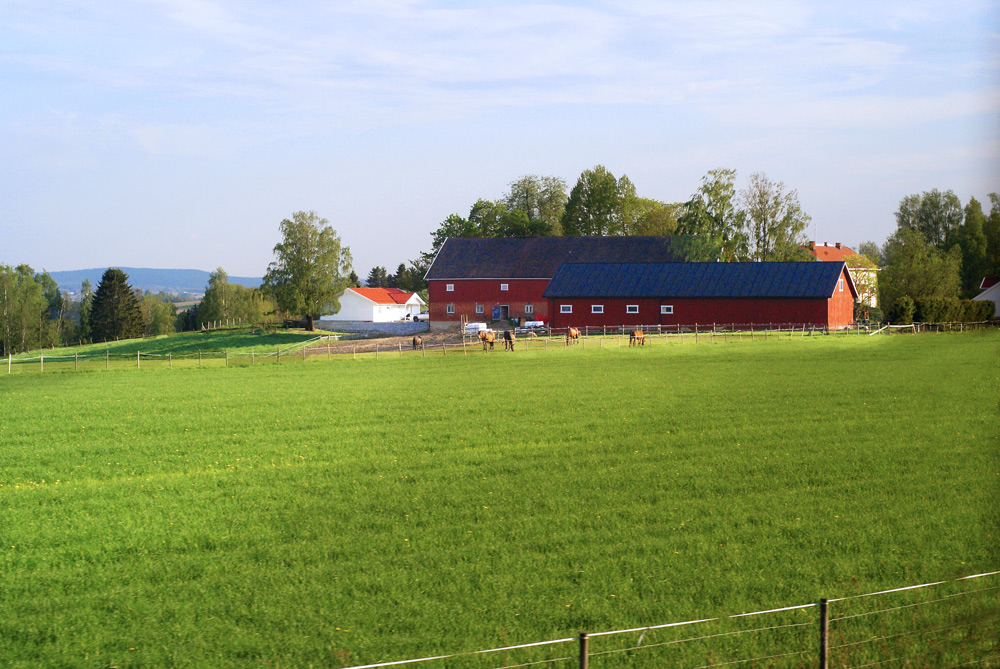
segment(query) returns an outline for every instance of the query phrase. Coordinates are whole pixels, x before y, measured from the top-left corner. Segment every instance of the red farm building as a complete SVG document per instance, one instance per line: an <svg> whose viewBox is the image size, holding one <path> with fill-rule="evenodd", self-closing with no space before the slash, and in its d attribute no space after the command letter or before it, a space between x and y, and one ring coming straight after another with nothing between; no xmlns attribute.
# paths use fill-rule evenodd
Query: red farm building
<svg viewBox="0 0 1000 669"><path fill-rule="evenodd" d="M765 325L770 324L807 324L838 329L851 324L857 291L844 262L734 263L667 263L565 263L559 267L544 293L554 327L666 325L671 326L705 324Z"/></svg>
<svg viewBox="0 0 1000 669"><path fill-rule="evenodd" d="M543 294L560 265L567 262L660 263L683 260L683 254L673 247L671 237L545 237L523 238L450 238L445 241L427 272L430 323L434 330L451 328L463 321L469 322L514 319L551 321L550 303Z"/></svg>

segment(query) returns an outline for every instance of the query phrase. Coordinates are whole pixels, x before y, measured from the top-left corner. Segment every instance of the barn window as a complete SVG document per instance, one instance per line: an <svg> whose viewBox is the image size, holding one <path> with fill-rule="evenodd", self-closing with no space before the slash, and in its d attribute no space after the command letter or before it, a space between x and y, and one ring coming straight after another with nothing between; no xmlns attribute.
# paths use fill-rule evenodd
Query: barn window
<svg viewBox="0 0 1000 669"><path fill-rule="evenodd" d="M449 292L453 292L454 290L454 284L446 284L446 291Z"/></svg>
<svg viewBox="0 0 1000 669"><path fill-rule="evenodd" d="M639 306L637 305L626 305L626 313L631 314L638 314L639 312Z"/></svg>
<svg viewBox="0 0 1000 669"><path fill-rule="evenodd" d="M566 314L571 313L572 313L572 305L566 304L562 304L564 305L560 305L560 313Z"/></svg>
<svg viewBox="0 0 1000 669"><path fill-rule="evenodd" d="M527 314L533 314L533 305L531 304L526 304L524 307L524 313Z"/></svg>
<svg viewBox="0 0 1000 669"><path fill-rule="evenodd" d="M604 304L593 304L590 311L594 314L600 314L604 313Z"/></svg>
<svg viewBox="0 0 1000 669"><path fill-rule="evenodd" d="M844 288L844 281L841 277L838 281L838 290L839 292L843 292Z"/></svg>
<svg viewBox="0 0 1000 669"><path fill-rule="evenodd" d="M673 305L660 305L660 313L666 315L673 314Z"/></svg>
<svg viewBox="0 0 1000 669"><path fill-rule="evenodd" d="M454 304L448 304L446 308L446 313L449 314L454 314L455 312L455 308Z"/></svg>
<svg viewBox="0 0 1000 669"><path fill-rule="evenodd" d="M484 313L484 307L483 305L479 305L477 304L475 308L475 313L480 314Z"/></svg>
<svg viewBox="0 0 1000 669"><path fill-rule="evenodd" d="M500 286L500 290L503 291L508 291L508 284L506 283L501 283Z"/></svg>

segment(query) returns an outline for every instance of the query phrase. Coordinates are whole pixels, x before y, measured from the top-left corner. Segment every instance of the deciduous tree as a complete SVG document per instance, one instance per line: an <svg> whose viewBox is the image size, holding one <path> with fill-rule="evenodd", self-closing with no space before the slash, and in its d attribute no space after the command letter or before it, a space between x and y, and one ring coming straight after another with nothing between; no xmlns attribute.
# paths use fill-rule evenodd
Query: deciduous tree
<svg viewBox="0 0 1000 669"><path fill-rule="evenodd" d="M745 232L746 214L739 208L735 184L736 170L719 168L709 171L702 179L701 185L684 207L678 222L677 234L687 237L688 259L693 261L742 260L747 256L747 240Z"/></svg>
<svg viewBox="0 0 1000 669"><path fill-rule="evenodd" d="M764 173L755 173L750 176L747 186L740 194L740 202L746 215L747 234L750 260L758 262L804 260L806 256L800 247L807 242L803 233L811 218L801 208L796 190L786 191L784 183L770 180Z"/></svg>
<svg viewBox="0 0 1000 669"><path fill-rule="evenodd" d="M896 316L918 300L935 297L956 297L960 288L961 252L957 246L948 252L940 251L927 242L920 231L909 228L903 228L896 231L887 241L883 248L884 265L879 278L879 294L880 306L889 316L890 320L898 320Z"/></svg>
<svg viewBox="0 0 1000 669"><path fill-rule="evenodd" d="M335 313L339 308L339 296L347 286L352 261L349 249L341 244L340 237L327 221L313 211L293 213L292 218L283 220L280 225L282 240L273 248L277 259L269 265L263 281L264 288L275 297L280 308L289 313L301 315L306 318L310 330L314 329L313 320L327 310Z"/></svg>
<svg viewBox="0 0 1000 669"><path fill-rule="evenodd" d="M942 192L935 188L919 195L915 194L904 197L900 202L896 213L897 229L908 229L918 231L927 243L940 249L948 249L954 241L951 237L961 224L963 219L962 203L952 190Z"/></svg>
<svg viewBox="0 0 1000 669"><path fill-rule="evenodd" d="M628 227L629 220L628 213L633 206L637 196L635 187L625 174L619 180L601 164L581 174L569 195L562 218L562 232L567 235L596 236L618 236L630 234Z"/></svg>

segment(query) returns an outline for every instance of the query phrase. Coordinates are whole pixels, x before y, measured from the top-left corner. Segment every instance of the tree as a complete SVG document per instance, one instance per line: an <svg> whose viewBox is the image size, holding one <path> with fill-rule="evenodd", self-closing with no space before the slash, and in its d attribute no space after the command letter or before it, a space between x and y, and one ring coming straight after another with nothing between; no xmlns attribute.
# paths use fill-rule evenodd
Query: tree
<svg viewBox="0 0 1000 669"><path fill-rule="evenodd" d="M294 212L292 219L284 219L280 225L283 240L273 248L278 259L269 265L263 283L264 289L274 296L280 308L287 312L304 316L310 330L314 330L314 319L324 311L339 311L339 296L347 287L352 261L348 247L342 246L340 238L327 221L313 212Z"/></svg>
<svg viewBox="0 0 1000 669"><path fill-rule="evenodd" d="M981 205L975 198L971 198L964 211L964 219L962 224L952 236L955 244L961 249L962 260L961 277L961 291L965 296L971 297L979 293L978 288L982 279L988 271L987 243L984 229L987 220Z"/></svg>
<svg viewBox="0 0 1000 669"><path fill-rule="evenodd" d="M701 185L685 205L678 221L677 234L688 237L688 261L740 260L747 256L747 240L745 232L746 214L738 206L735 184L737 170L718 168L709 171L702 179Z"/></svg>
<svg viewBox="0 0 1000 669"><path fill-rule="evenodd" d="M745 212L748 232L749 259L753 261L787 261L804 259L801 245L807 243L803 233L811 218L801 209L796 189L786 192L784 183L772 181L763 173L755 173L750 176L747 187L740 192L740 201Z"/></svg>
<svg viewBox="0 0 1000 669"><path fill-rule="evenodd" d="M922 233L911 228L904 228L896 231L886 242L883 248L884 265L879 278L879 299L881 308L889 315L890 320L898 320L897 316L913 302L936 297L956 297L959 289L961 262L961 251L956 246L946 253L927 243Z"/></svg>
<svg viewBox="0 0 1000 669"><path fill-rule="evenodd" d="M927 192L906 196L900 202L896 213L897 229L908 229L917 231L922 235L926 243L941 249L950 248L954 242L952 236L964 220L961 202L951 189L943 193L936 189Z"/></svg>
<svg viewBox="0 0 1000 669"><path fill-rule="evenodd" d="M197 315L197 325L200 326L207 323L213 323L219 321L224 321L232 316L232 303L233 287L228 281L228 274L220 266L215 272L211 273L204 297L198 306Z"/></svg>
<svg viewBox="0 0 1000 669"><path fill-rule="evenodd" d="M171 303L154 294L147 293L140 302L145 334L149 336L155 336L170 333L176 331L176 307Z"/></svg>
<svg viewBox="0 0 1000 669"><path fill-rule="evenodd" d="M598 236L618 236L630 234L628 228L629 220L627 214L634 205L636 194L635 187L625 174L619 180L601 164L582 172L568 198L562 218L562 232L567 235Z"/></svg>
<svg viewBox="0 0 1000 669"><path fill-rule="evenodd" d="M349 287L361 287L362 285L360 279L355 271L354 272L353 268L349 274L348 279Z"/></svg>
<svg viewBox="0 0 1000 669"><path fill-rule="evenodd" d="M645 236L671 236L676 233L678 226L678 217L683 208L682 204L668 204L656 200L644 198L635 198L632 209L628 217L631 221L629 234Z"/></svg>
<svg viewBox="0 0 1000 669"><path fill-rule="evenodd" d="M851 271L851 276L857 290L859 303L870 306L877 304L877 291L878 287L876 267L878 263L863 254L847 255L844 262Z"/></svg>
<svg viewBox="0 0 1000 669"><path fill-rule="evenodd" d="M984 275L994 277L1000 276L1000 196L995 192L989 194L991 205L991 211L984 224L984 234L986 245L986 267Z"/></svg>
<svg viewBox="0 0 1000 669"><path fill-rule="evenodd" d="M855 250L858 254L865 257L873 263L877 267L882 264L881 251L878 245L872 241L862 241Z"/></svg>
<svg viewBox="0 0 1000 669"><path fill-rule="evenodd" d="M534 175L526 175L510 183L508 192L503 199L509 212L523 212L528 220L527 229L531 231L533 236L561 235L561 221L567 201L566 183L563 179L552 176L542 177Z"/></svg>
<svg viewBox="0 0 1000 669"><path fill-rule="evenodd" d="M371 269L365 281L366 286L370 288L384 288L389 287L389 281L387 271L384 266L376 266Z"/></svg>
<svg viewBox="0 0 1000 669"><path fill-rule="evenodd" d="M94 296L90 319L92 336L94 341L135 338L143 336L144 324L138 300L134 291L128 283L128 277L121 269L109 268L103 275Z"/></svg>

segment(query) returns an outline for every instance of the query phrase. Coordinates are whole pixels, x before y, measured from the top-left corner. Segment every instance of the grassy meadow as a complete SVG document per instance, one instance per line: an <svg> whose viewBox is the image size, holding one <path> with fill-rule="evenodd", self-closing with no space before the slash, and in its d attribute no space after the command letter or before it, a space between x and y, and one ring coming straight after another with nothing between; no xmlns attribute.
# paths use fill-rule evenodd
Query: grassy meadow
<svg viewBox="0 0 1000 669"><path fill-rule="evenodd" d="M1000 332L886 337L817 337L621 348L554 347L548 351L372 359L324 358L250 367L102 369L0 377L0 663L9 666L338 666L421 657L800 604L1000 569ZM815 646L813 627L779 629L787 644L774 649L758 634L593 659L592 667L676 665L678 658L701 665ZM442 666L494 666L575 654L573 645L457 661ZM997 631L997 591L975 596L988 630ZM643 644L715 633L694 628L648 635ZM815 610L795 610L773 625L815 623ZM592 651L637 643L634 636L594 639ZM869 644L849 659L887 659ZM814 666L814 655L774 661ZM980 590L1000 585L996 576L976 584Z"/></svg>

